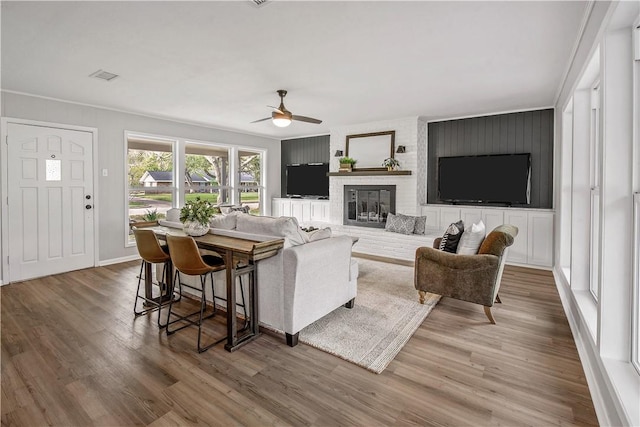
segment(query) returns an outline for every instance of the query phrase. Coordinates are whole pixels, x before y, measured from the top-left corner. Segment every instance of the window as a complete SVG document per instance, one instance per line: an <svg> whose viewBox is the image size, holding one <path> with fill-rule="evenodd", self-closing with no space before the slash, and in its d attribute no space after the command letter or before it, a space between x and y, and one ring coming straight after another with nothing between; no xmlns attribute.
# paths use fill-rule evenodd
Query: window
<svg viewBox="0 0 640 427"><path fill-rule="evenodd" d="M205 199L218 206L242 205L249 206L250 213L258 215L264 214L264 196L266 192L264 183L266 150L229 146L221 144L126 132L126 223L126 245L131 246L135 244L131 227L135 222L165 219L168 209L181 207L184 202L198 197Z"/></svg>
<svg viewBox="0 0 640 427"><path fill-rule="evenodd" d="M601 196L600 191L602 172L602 157L601 153L602 149L601 126L600 127L601 111L600 107L601 101L600 81L596 80L592 87L591 94L590 116L589 120L590 130L590 161L591 207L591 216L590 273L589 290L594 299L598 301L599 295L601 260L600 252L601 244Z"/></svg>
<svg viewBox="0 0 640 427"><path fill-rule="evenodd" d="M185 183L183 192L185 201L198 197L208 200L215 205L225 205L230 204L230 199L231 188L229 178L229 170L230 166L229 161L229 148L220 146L199 143L187 142L185 145Z"/></svg>
<svg viewBox="0 0 640 427"><path fill-rule="evenodd" d="M175 141L149 138L130 134L127 138L127 218L130 225L136 222L157 220L165 217L167 210L173 207L176 199L176 187L174 177L175 166L174 161L174 153ZM130 226L127 230L127 242L130 244L134 242Z"/></svg>
<svg viewBox="0 0 640 427"><path fill-rule="evenodd" d="M238 151L238 177L237 194L236 199L238 204L246 205L250 207L250 213L258 215L263 212L263 201L264 189L262 182L263 153L258 151L251 151L243 149Z"/></svg>

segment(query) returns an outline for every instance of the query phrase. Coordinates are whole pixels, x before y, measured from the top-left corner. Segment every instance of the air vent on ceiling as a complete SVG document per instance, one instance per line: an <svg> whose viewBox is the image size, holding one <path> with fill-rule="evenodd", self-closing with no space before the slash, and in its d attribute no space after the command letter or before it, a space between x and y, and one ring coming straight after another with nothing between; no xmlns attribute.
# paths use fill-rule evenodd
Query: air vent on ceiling
<svg viewBox="0 0 640 427"><path fill-rule="evenodd" d="M259 7L264 6L267 2L269 0L249 0L254 6Z"/></svg>
<svg viewBox="0 0 640 427"><path fill-rule="evenodd" d="M98 70L90 75L90 77L93 77L107 81L110 81L118 77L118 75L113 73L102 70Z"/></svg>

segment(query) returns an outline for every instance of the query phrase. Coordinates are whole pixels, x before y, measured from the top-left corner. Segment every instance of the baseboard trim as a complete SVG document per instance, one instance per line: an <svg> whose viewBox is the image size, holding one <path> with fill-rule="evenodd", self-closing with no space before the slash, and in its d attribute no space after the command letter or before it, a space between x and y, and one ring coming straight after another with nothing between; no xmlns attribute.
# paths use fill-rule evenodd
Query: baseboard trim
<svg viewBox="0 0 640 427"><path fill-rule="evenodd" d="M597 348L591 341L591 335L588 326L582 318L580 308L574 298L563 273L554 268L553 273L556 285L576 346L585 375L599 424L604 426L617 425L623 425L622 419L627 417L621 417L616 408L621 406L621 402L615 402L616 396L611 390L604 366L600 363ZM608 405L607 400L612 400Z"/></svg>
<svg viewBox="0 0 640 427"><path fill-rule="evenodd" d="M101 267L120 263L138 260L140 260L140 256L138 254L134 255L123 257L116 258L100 261L98 265L99 266Z"/></svg>

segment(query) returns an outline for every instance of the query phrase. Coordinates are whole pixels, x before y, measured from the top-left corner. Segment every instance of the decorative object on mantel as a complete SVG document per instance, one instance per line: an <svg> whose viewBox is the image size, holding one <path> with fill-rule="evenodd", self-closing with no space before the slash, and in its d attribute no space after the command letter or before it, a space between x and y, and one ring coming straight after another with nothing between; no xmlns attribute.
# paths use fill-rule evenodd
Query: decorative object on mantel
<svg viewBox="0 0 640 427"><path fill-rule="evenodd" d="M339 159L340 165L339 171L342 172L351 172L353 168L353 167L357 162L357 160L350 157L342 157Z"/></svg>
<svg viewBox="0 0 640 427"><path fill-rule="evenodd" d="M397 148L396 153L405 153L406 151L406 147L403 145L399 145Z"/></svg>
<svg viewBox="0 0 640 427"><path fill-rule="evenodd" d="M344 155L343 150L336 150L335 155L334 153L334 157L342 157Z"/></svg>
<svg viewBox="0 0 640 427"><path fill-rule="evenodd" d="M193 200L187 201L180 211L180 220L183 224L183 229L185 233L191 236L201 236L205 234L209 231L209 223L211 218L214 214L215 210L214 206L210 202L203 200L199 197L197 197Z"/></svg>
<svg viewBox="0 0 640 427"><path fill-rule="evenodd" d="M386 167L388 171L392 171L398 169L400 165L399 161L394 158L389 157L391 158L385 158L381 165Z"/></svg>
<svg viewBox="0 0 640 427"><path fill-rule="evenodd" d="M364 134L350 135L346 135L346 155L358 159L358 170L381 170L380 163L387 157L393 158L395 153L395 131L384 131Z"/></svg>
<svg viewBox="0 0 640 427"><path fill-rule="evenodd" d="M420 326L440 299L439 295L427 294L424 306L415 300L415 290L413 286L414 274L413 267L392 264L359 258L358 294L353 309L341 307L301 330L299 337L300 341L341 358L378 374L382 372L401 350Z"/></svg>

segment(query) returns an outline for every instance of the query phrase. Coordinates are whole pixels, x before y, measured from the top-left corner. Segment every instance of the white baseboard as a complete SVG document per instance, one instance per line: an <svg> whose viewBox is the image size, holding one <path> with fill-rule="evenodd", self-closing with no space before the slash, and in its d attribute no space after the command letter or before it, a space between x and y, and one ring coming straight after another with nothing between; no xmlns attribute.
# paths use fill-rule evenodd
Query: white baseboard
<svg viewBox="0 0 640 427"><path fill-rule="evenodd" d="M98 266L103 267L101 266L106 266L120 263L138 260L140 259L140 257L138 254L134 255L106 260L100 261Z"/></svg>
<svg viewBox="0 0 640 427"><path fill-rule="evenodd" d="M616 402L616 396L612 389L605 369L601 362L597 346L593 341L587 324L581 315L581 311L577 304L563 273L557 269L552 269L556 285L578 352L583 368L599 424L603 426L626 425L623 421L626 417L618 412L617 408L621 406L621 402Z"/></svg>

